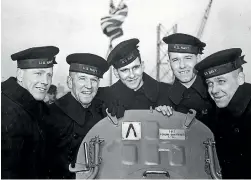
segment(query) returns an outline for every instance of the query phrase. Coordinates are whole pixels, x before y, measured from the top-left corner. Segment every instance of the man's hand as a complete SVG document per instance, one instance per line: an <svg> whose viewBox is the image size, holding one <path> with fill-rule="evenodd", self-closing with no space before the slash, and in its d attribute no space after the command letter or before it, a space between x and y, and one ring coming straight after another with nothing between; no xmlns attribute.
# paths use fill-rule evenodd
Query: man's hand
<svg viewBox="0 0 251 180"><path fill-rule="evenodd" d="M125 110L125 106L121 103L122 102L118 100L114 100L107 105L108 111L111 115L112 116L117 116L115 117L120 118L124 116Z"/></svg>
<svg viewBox="0 0 251 180"><path fill-rule="evenodd" d="M160 112L164 115L171 116L173 114L173 110L171 106L161 105L163 106L159 106L154 109L159 112Z"/></svg>

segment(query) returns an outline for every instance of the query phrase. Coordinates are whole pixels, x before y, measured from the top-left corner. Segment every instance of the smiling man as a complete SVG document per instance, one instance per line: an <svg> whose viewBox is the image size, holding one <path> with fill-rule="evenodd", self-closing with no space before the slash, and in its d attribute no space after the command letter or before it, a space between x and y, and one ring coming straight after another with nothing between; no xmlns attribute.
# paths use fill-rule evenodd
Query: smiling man
<svg viewBox="0 0 251 180"><path fill-rule="evenodd" d="M41 127L41 123L44 116L47 111L45 103L43 101L50 86L52 81L53 69L53 65L56 64L55 57L59 51L58 47L50 46L46 46L44 47L33 47L11 55L12 60L17 62L17 78L11 77L2 83L1 92L2 90L1 99L1 114L2 120L1 124L2 130L2 136L1 138L2 146L1 150L2 154L2 165L1 169L3 179L30 179L45 178L42 175L43 165L42 160L44 156L43 151L42 153L44 141L43 131Z"/></svg>
<svg viewBox="0 0 251 180"><path fill-rule="evenodd" d="M102 78L104 73L108 70L108 65L105 59L97 55L86 53L76 53L67 56L66 61L70 66L69 71L69 75L67 78L67 82L70 92L56 101L49 106L50 110L50 115L45 119L46 129L46 135L50 138L47 144L48 149L47 150L48 174L49 178L64 179L70 179L75 178L75 173L71 173L69 170L69 165L74 164L79 147L83 139L90 129L100 120L106 116L102 108L103 102L95 98L97 92L99 87L100 78Z"/></svg>
<svg viewBox="0 0 251 180"><path fill-rule="evenodd" d="M208 87L208 91L218 108L216 110L216 118L209 123L214 133L216 141L216 148L222 171L222 178L227 179L250 179L251 177L250 165L251 157L250 153L251 151L250 145L251 139L251 86L249 83L245 83L245 76L243 72L242 65L245 63L244 56L241 56L242 50L239 48L233 48L217 52L209 56L195 66L199 73L204 77Z"/></svg>
<svg viewBox="0 0 251 180"><path fill-rule="evenodd" d="M111 103L124 106L124 110L137 109L150 109L150 107L155 108L164 93L163 89L160 83L154 79L144 72L144 62L142 61L138 47L139 40L135 38L133 39L126 40L120 43L113 49L109 55L107 60L109 65L114 67L114 74L119 80L110 87L100 88L98 96L108 104L112 104ZM167 108L167 113L169 116L170 107ZM167 101L165 105L169 105ZM120 115L123 116L123 111Z"/></svg>
<svg viewBox="0 0 251 180"><path fill-rule="evenodd" d="M207 91L206 86L201 77L197 75L196 70L195 72L194 67L199 61L203 50L206 44L202 42L197 38L187 34L177 33L163 38L163 40L168 46L168 52L170 64L172 70L175 77L175 81L171 86L166 83L166 89L167 99L163 99L163 105L167 101L171 101L174 108L174 110L184 113L188 113L189 109L194 109L197 113L196 118L202 122L206 124L209 122L208 116L209 112L213 109L213 103Z"/></svg>

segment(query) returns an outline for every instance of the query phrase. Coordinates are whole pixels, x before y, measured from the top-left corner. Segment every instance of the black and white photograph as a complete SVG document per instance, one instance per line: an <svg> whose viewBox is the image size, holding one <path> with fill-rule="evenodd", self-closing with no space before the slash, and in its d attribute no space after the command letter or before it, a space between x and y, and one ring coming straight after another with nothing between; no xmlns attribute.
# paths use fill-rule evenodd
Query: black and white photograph
<svg viewBox="0 0 251 180"><path fill-rule="evenodd" d="M1 0L1 7L1 179L251 179L251 20L251 0Z"/></svg>

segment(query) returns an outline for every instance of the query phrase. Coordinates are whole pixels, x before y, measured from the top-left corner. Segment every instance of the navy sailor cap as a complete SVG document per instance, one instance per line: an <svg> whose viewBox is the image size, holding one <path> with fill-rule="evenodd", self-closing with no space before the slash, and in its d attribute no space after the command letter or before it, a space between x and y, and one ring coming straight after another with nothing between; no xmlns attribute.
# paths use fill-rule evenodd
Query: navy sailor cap
<svg viewBox="0 0 251 180"><path fill-rule="evenodd" d="M97 76L97 77L102 78L104 73L109 69L109 67L107 61L103 58L97 55L88 53L75 53L67 56L66 60L70 67L69 71L72 72L79 72Z"/></svg>
<svg viewBox="0 0 251 180"><path fill-rule="evenodd" d="M230 48L232 49L228 49L220 51L219 51L207 57L203 60L197 64L195 65L195 69L203 76L207 79L213 77L228 73L235 70L239 68L244 64L247 62L244 60L244 56L241 56L242 50L239 48Z"/></svg>
<svg viewBox="0 0 251 180"><path fill-rule="evenodd" d="M33 47L16 53L11 55L11 59L14 61L17 61L17 67L23 69L29 69L44 68L48 68L53 67L54 64L57 64L56 60L55 62L55 57L59 52L59 48L54 46L43 46L41 47Z"/></svg>

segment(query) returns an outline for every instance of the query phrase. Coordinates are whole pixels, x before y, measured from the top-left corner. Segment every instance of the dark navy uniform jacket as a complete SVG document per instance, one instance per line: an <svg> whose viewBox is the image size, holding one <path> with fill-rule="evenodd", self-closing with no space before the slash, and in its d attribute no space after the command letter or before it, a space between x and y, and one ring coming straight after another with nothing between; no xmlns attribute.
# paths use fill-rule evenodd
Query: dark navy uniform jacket
<svg viewBox="0 0 251 180"><path fill-rule="evenodd" d="M161 104L160 99L167 94L165 87L160 83L145 73L143 75L143 79L144 83L141 88L136 91L133 90L129 88L125 85L119 80L111 86L109 87L103 87L99 88L99 92L97 95L98 98L102 100L106 103L110 103L115 100L119 100L121 104L123 104L124 105L126 110L135 109L150 109L151 106L153 108ZM170 102L166 101L166 105L170 105Z"/></svg>
<svg viewBox="0 0 251 180"><path fill-rule="evenodd" d="M166 89L166 95L162 103L163 105L165 102L170 102L170 100L173 107L176 111L184 113L188 113L189 109L195 109L197 113L196 118L202 122L207 125L207 124L210 119L209 114L211 114L212 113L215 106L213 101L211 99L207 91L207 87L204 83L202 78L198 75L195 80L191 87L187 88L183 85L176 79L172 85L166 84L165 83Z"/></svg>
<svg viewBox="0 0 251 180"><path fill-rule="evenodd" d="M49 140L47 144L47 151L49 156L47 157L49 173L49 177L52 178L60 179L64 178L68 179L75 178L75 173L69 172L69 164L75 164L75 162L79 147L81 143L85 136L88 132L97 122L105 117L102 110L102 102L94 98L91 104L88 108L84 108L71 94L72 93L67 93L66 95L59 99L53 104L49 105L50 111L50 115L46 119L45 127L46 129L46 134Z"/></svg>
<svg viewBox="0 0 251 180"><path fill-rule="evenodd" d="M1 97L1 122L1 154L1 171L3 179L31 179L44 178L43 166L44 168L43 160L45 155L43 150L44 144L44 137L43 132L41 128L41 122L43 121L44 113L48 112L47 106L41 101L36 101L30 93L16 82L16 78L12 77L2 83L1 92L2 90Z"/></svg>
<svg viewBox="0 0 251 180"><path fill-rule="evenodd" d="M217 108L217 112L215 120L210 122L215 136L216 142L216 147L217 153L222 170L222 177L225 179L240 179L251 178L250 162L251 162L251 113L251 84L246 83L238 88L232 99L227 107L222 109Z"/></svg>

